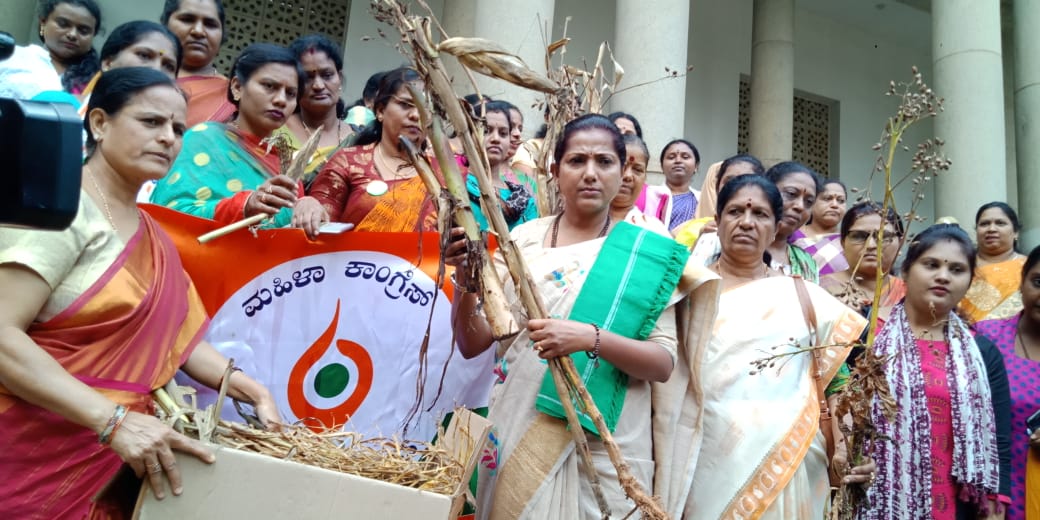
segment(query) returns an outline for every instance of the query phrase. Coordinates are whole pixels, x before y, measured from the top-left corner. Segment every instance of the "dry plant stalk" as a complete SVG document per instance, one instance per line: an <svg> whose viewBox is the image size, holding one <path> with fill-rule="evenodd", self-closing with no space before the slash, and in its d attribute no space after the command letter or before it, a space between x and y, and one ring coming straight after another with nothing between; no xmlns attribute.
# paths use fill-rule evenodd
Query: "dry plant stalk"
<svg viewBox="0 0 1040 520"><path fill-rule="evenodd" d="M463 109L440 59L439 48L433 41L430 18L407 15L403 6L397 0L373 0L372 8L377 19L392 25L399 31L416 69L425 81L434 105L445 114L457 132L481 190L481 205L498 240L499 245L519 294L521 303L530 319L549 317L540 295L535 289L525 262L512 240L493 185L489 164L478 139L479 133L473 120ZM569 357L550 359L548 363L555 384L561 396L566 395L571 398L562 400L578 453L582 456L584 473L591 483L604 516L609 515L591 460L583 429L577 419L572 400L580 403L595 425L618 473L619 482L629 498L635 502L645 518L662 519L668 516L650 495L646 493L632 474L627 463ZM507 69L516 66L515 62L489 61L489 70L496 77L509 81L526 75ZM442 163L446 160L445 150L435 147ZM544 91L543 85L533 83L527 87ZM493 54L500 49L488 49Z"/></svg>
<svg viewBox="0 0 1040 520"><path fill-rule="evenodd" d="M153 393L160 412L160 418L186 435L206 440L203 436L211 429L213 442L219 445L340 472L446 495L454 494L465 478L465 469L450 451L427 443L390 438L364 438L358 434L333 428L317 432L304 425L283 425L280 431L261 430L238 423L221 420L211 425L207 424L211 419L213 410L202 411L183 401L184 389L172 384ZM172 397L170 391L175 392L176 398Z"/></svg>
<svg viewBox="0 0 1040 520"><path fill-rule="evenodd" d="M310 157L314 154L319 142L322 130L325 126L320 126L308 139L299 152L294 155L294 149L286 136L279 134L268 137L262 142L268 146L268 153L272 148L278 151L281 164L281 173L298 182L303 176ZM197 240L201 245L227 235L240 229L247 228L261 224L269 216L265 214L256 214L199 236Z"/></svg>
<svg viewBox="0 0 1040 520"><path fill-rule="evenodd" d="M949 169L951 162L942 152L943 141L935 136L918 144L911 159L911 170L898 179L893 179L894 160L898 150L909 152L911 148L903 142L906 131L923 120L934 117L943 110L943 99L937 96L925 82L917 67L912 67L912 81L898 84L891 80L886 96L900 97L900 104L895 115L888 119L878 142L872 148L881 152L871 176L881 173L884 180L881 223L876 242L876 258L883 259L885 218L890 208L895 209L894 190L909 179L912 183L912 196L911 207L904 215L908 227L911 222L923 220L915 213L924 196L923 187L936 176ZM838 417L851 416L851 425L841 422L850 463L854 464L864 459L871 445L879 439L871 414L872 402L878 401L887 420L894 420L898 408L888 386L885 370L890 360L874 353L874 345L885 274L882 269L877 269L874 294L864 350L846 388L838 394L838 404L835 412ZM839 489L832 515L837 519L854 519L861 508L867 506L865 490L860 486L843 486ZM900 249L906 239L905 235L900 240ZM869 197L869 189L863 198Z"/></svg>
<svg viewBox="0 0 1040 520"><path fill-rule="evenodd" d="M902 215L907 224L924 220L916 212L919 203L924 200L924 186L951 166L951 162L942 152L943 141L936 137L927 139L917 145L911 160L910 170L897 179L892 176L897 151L910 152L910 147L904 143L904 134L914 125L926 119L934 117L943 110L943 100L928 87L918 69L913 66L911 82L890 82L886 96L900 97L900 104L895 114L886 121L880 141L871 148L880 153L871 176L882 174L884 182L884 194L882 200L881 222L876 239L876 258L883 259L886 216L891 208L895 212L895 189L909 180L912 184L912 199L909 210ZM876 354L874 350L881 301L886 273L877 268L866 341L855 345L863 348L863 352L858 358L847 385L834 396L837 400L833 415L839 419L848 417L850 421L839 420L850 467L861 464L867 459L870 446L880 438L872 417L872 407L875 400L881 405L882 415L891 422L897 414L897 404L891 395L885 371L891 359ZM860 485L843 485L839 489L830 513L831 520L854 520L861 509L870 505L866 503L866 489ZM752 362L751 375L781 365L792 356L807 353L819 348L829 348L836 345L801 347L795 345L792 350L766 356ZM855 282L851 280L845 294L854 294L858 289L852 286ZM870 200L870 189L858 197L858 201ZM899 244L900 249L908 236L904 235ZM850 267L855 272L859 264ZM862 191L852 187L853 193Z"/></svg>
<svg viewBox="0 0 1040 520"><path fill-rule="evenodd" d="M466 279L478 280L484 311L496 340L507 338L517 334L518 328L482 237L479 225L470 206L465 181L452 153L440 121L433 118L430 108L420 101L425 97L410 84L409 89L420 115L421 125L431 130L430 137L446 189L442 190L438 179L422 154L405 138L400 139L401 144L406 147L409 156L437 204L439 213L445 214L440 220L442 247L451 239L450 229L454 224L464 228L467 241Z"/></svg>

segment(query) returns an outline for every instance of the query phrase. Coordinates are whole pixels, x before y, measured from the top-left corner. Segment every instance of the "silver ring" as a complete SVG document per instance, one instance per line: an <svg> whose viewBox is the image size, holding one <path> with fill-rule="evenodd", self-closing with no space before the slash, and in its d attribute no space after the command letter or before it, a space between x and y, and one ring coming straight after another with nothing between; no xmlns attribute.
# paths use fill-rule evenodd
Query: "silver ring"
<svg viewBox="0 0 1040 520"><path fill-rule="evenodd" d="M152 474L160 473L163 469L160 463L157 462L148 466L148 472Z"/></svg>
<svg viewBox="0 0 1040 520"><path fill-rule="evenodd" d="M260 199L262 203L266 204L267 197L267 193L263 192L261 192Z"/></svg>

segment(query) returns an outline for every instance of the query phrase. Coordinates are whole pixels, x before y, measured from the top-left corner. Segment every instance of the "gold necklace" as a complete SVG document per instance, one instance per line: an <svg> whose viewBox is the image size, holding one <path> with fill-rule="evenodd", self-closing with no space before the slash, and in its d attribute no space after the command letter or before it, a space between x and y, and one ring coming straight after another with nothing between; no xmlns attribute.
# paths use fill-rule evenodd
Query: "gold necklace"
<svg viewBox="0 0 1040 520"><path fill-rule="evenodd" d="M392 176L389 180L399 180L412 177L416 174L414 167L402 159L397 158L403 162L396 168L391 167L381 145L376 143L375 156L376 165L381 177L387 180L387 175Z"/></svg>
<svg viewBox="0 0 1040 520"><path fill-rule="evenodd" d="M87 170L87 175L90 179L96 191L101 199L104 210L112 228L118 233L118 227L117 227L106 196L100 188L91 170Z"/></svg>
<svg viewBox="0 0 1040 520"><path fill-rule="evenodd" d="M301 111L299 117L300 123L308 134L308 135L312 135L316 130L312 130L305 122ZM337 144L342 142L341 135L341 122L337 121L336 128ZM322 129L321 133L323 134L328 130Z"/></svg>

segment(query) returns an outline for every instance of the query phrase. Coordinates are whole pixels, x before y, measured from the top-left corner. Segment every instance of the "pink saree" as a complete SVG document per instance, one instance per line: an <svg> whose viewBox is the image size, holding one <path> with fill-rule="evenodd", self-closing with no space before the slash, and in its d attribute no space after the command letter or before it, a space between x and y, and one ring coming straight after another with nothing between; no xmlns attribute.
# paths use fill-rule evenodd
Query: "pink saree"
<svg viewBox="0 0 1040 520"><path fill-rule="evenodd" d="M138 412L147 412L151 404L150 392L168 382L202 338L209 321L193 286L182 267L174 244L148 215L141 212L141 226L114 263L96 283L65 310L47 322L32 324L27 332L36 343L59 362L69 373L112 400ZM91 500L120 469L122 462L113 450L99 444L96 433L10 394L0 385L0 467L0 510L9 518L33 519L107 517L106 507Z"/></svg>

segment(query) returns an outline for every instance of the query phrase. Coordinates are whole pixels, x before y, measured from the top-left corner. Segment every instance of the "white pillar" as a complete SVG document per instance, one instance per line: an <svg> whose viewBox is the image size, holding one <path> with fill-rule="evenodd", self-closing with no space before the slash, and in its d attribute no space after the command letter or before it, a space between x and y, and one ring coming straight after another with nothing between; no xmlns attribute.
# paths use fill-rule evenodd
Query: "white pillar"
<svg viewBox="0 0 1040 520"><path fill-rule="evenodd" d="M1008 3L1001 3L1001 45L1003 74L1002 78L1003 86L1005 145L1005 157L1007 201L1011 206L1017 208L1018 194L1017 162L1015 118L1015 54L1013 35L1013 7Z"/></svg>
<svg viewBox="0 0 1040 520"><path fill-rule="evenodd" d="M0 31L11 33L19 45L24 45L28 43L41 43L36 36L36 0L4 0L0 5Z"/></svg>
<svg viewBox="0 0 1040 520"><path fill-rule="evenodd" d="M794 67L794 0L755 0L753 9L752 36L749 151L767 166L791 159L793 142Z"/></svg>
<svg viewBox="0 0 1040 520"><path fill-rule="evenodd" d="M477 0L445 0L443 14L440 18L441 24L450 37L471 37L475 36ZM464 95L471 93L473 88L462 67L457 60L449 56L441 56L446 69L451 76L458 93Z"/></svg>
<svg viewBox="0 0 1040 520"><path fill-rule="evenodd" d="M936 179L935 216L954 216L965 228L972 229L977 208L986 202L1007 199L1004 102L999 0L945 0L932 3L934 89L945 101L945 111L936 116L934 134L946 142L944 149L952 161L951 168Z"/></svg>
<svg viewBox="0 0 1040 520"><path fill-rule="evenodd" d="M552 26L555 4L555 0L472 0L475 5L474 36L494 40L518 56L533 70L545 74L545 49L551 34L543 36L543 32ZM543 121L542 111L532 106L545 99L543 93L515 86L504 81L485 77L475 73L481 93L493 98L506 100L517 106L525 116L525 138L531 137ZM455 85L469 84L467 79L456 78ZM470 93L467 89L460 87L460 92Z"/></svg>
<svg viewBox="0 0 1040 520"><path fill-rule="evenodd" d="M612 97L610 104L611 110L630 113L639 120L651 157L651 170L660 171L658 157L662 146L671 139L684 137L685 117L686 76L690 3L686 0L616 0L616 16L613 52L615 58L625 71L620 88L647 82L653 83L619 93ZM679 77L657 80L664 77L666 68L679 73ZM694 180L693 186L699 186L699 181Z"/></svg>
<svg viewBox="0 0 1040 520"><path fill-rule="evenodd" d="M1016 142L1018 185L1018 211L1023 227L1020 237L1020 247L1027 252L1040 243L1040 166L1040 127L1040 72L1040 64L1036 61L1040 53L1040 42L1032 30L1040 21L1040 3L1020 0L1013 3L1014 19L1015 77L1014 81Z"/></svg>

